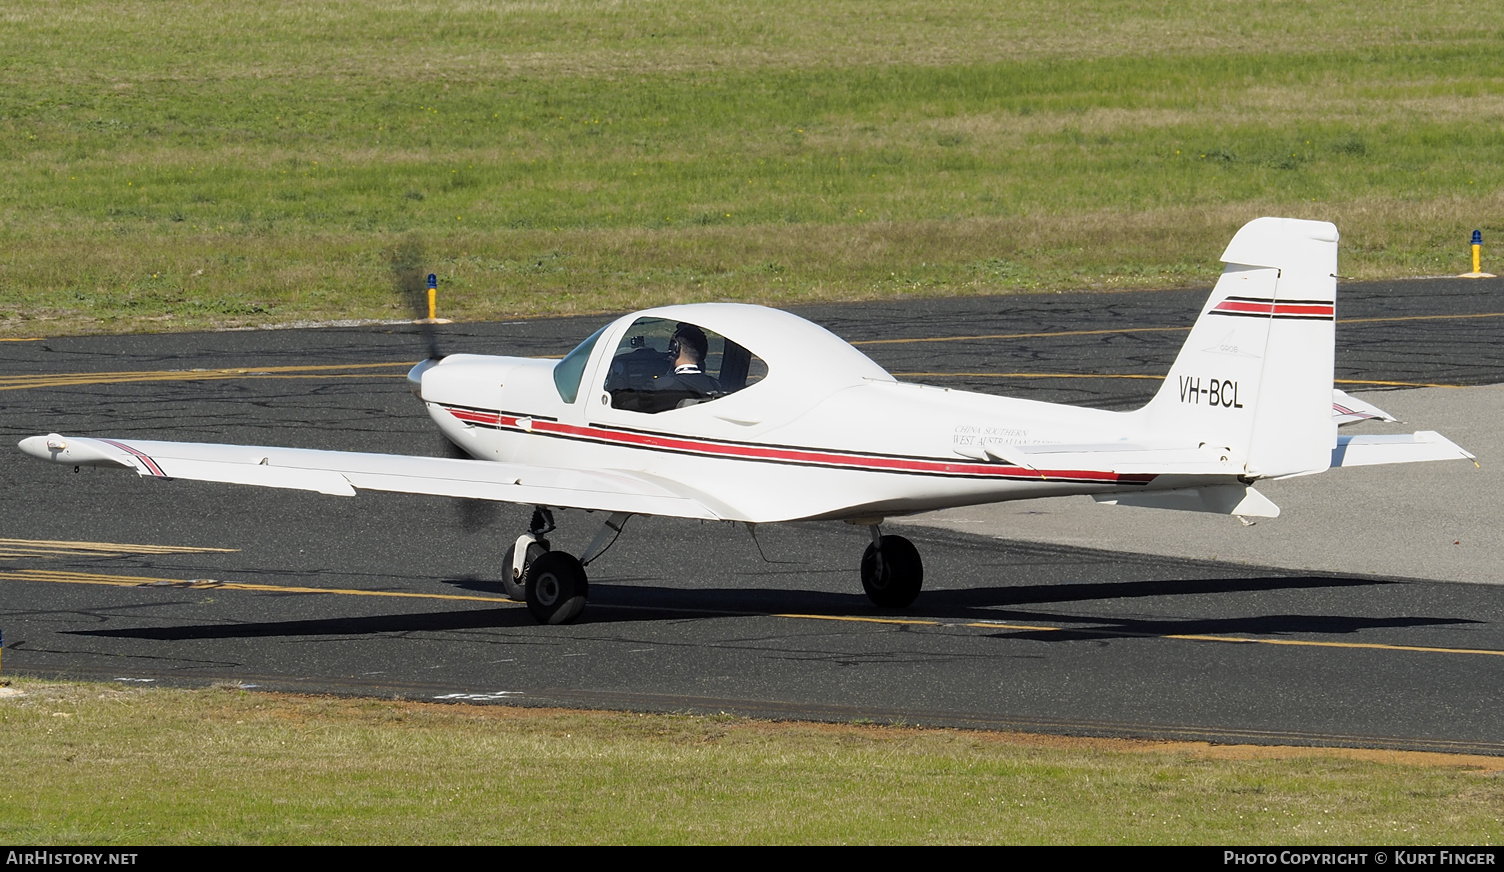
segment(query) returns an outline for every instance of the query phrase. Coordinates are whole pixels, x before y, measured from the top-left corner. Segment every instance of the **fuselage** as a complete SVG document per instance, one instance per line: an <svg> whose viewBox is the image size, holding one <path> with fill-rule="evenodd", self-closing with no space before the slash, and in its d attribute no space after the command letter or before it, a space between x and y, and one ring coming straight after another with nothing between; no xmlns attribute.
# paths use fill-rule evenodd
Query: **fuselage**
<svg viewBox="0 0 1504 872"><path fill-rule="evenodd" d="M1023 468L1000 460L1010 446L1134 440L1141 421L1134 414L1063 406L899 382L855 348L810 322L777 310L729 303L666 307L626 316L602 329L564 361L454 354L419 373L422 400L444 435L475 458L549 467L620 470L656 479L712 508L723 519L758 523L813 518L861 520L951 506L1066 494L1143 489L1156 477L1088 470ZM622 360L645 344L628 333L652 319L695 324L713 334L750 351L767 369L760 379L723 395L653 412L622 407L610 384ZM578 370L578 383L560 384L560 369Z"/></svg>

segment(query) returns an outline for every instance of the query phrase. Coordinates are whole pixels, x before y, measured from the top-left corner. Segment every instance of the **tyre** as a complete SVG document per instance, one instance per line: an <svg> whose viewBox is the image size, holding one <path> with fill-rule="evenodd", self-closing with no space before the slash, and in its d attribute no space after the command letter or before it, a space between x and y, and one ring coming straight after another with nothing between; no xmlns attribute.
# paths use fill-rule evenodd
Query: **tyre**
<svg viewBox="0 0 1504 872"><path fill-rule="evenodd" d="M868 546L861 559L861 579L866 594L873 603L883 608L901 608L912 604L919 594L923 584L923 564L917 549L909 540L897 535L883 535L877 543Z"/></svg>
<svg viewBox="0 0 1504 872"><path fill-rule="evenodd" d="M527 567L540 556L549 550L548 540L538 540L528 545L522 576L513 576L513 566L515 550L515 543L506 550L501 562L501 577L506 594L515 601L526 602L525 579Z"/></svg>
<svg viewBox="0 0 1504 872"><path fill-rule="evenodd" d="M541 555L530 564L525 575L525 596L528 609L539 622L545 624L561 624L573 622L583 610L587 600L588 584L584 568L574 556L566 552L550 551Z"/></svg>

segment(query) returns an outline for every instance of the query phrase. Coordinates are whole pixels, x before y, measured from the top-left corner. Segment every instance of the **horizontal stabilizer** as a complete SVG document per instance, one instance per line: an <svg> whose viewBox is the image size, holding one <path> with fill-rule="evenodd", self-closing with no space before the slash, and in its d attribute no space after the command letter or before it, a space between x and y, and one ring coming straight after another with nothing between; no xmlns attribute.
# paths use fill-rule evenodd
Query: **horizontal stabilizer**
<svg viewBox="0 0 1504 872"><path fill-rule="evenodd" d="M1332 390L1332 410L1333 420L1339 425L1365 420L1378 420L1391 423L1399 421L1395 417L1366 401L1355 398L1338 389Z"/></svg>
<svg viewBox="0 0 1504 872"><path fill-rule="evenodd" d="M1179 475L1235 475L1241 473L1240 459L1234 456L1228 448L1207 445L1171 447L1113 442L1098 444L987 445L985 451L989 457L1026 469L1062 469L1089 470L1122 474Z"/></svg>
<svg viewBox="0 0 1504 872"><path fill-rule="evenodd" d="M1435 431L1420 431L1413 434L1383 435L1341 436L1332 454L1332 467L1346 467L1458 459L1475 459L1473 455Z"/></svg>
<svg viewBox="0 0 1504 872"><path fill-rule="evenodd" d="M1276 505L1251 487L1244 485L1215 485L1193 488L1094 495L1094 499L1103 504L1271 518L1278 517L1280 510Z"/></svg>

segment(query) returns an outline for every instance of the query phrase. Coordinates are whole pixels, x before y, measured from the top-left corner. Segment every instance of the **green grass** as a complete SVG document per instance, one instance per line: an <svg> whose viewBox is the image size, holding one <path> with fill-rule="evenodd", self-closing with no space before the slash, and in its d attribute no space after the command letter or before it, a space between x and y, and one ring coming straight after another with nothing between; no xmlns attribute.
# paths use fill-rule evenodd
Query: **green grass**
<svg viewBox="0 0 1504 872"><path fill-rule="evenodd" d="M1504 199L1504 79L1498 63L1504 8L1441 0L1389 4L1223 3L971 3L761 3L733 9L701 0L474 4L77 2L46 7L0 0L0 320L6 332L140 329L402 315L387 273L388 252L414 234L442 280L445 313L469 318L618 309L668 300L751 299L773 302L1104 287L1160 287L1210 282L1228 237L1246 219L1273 213L1333 220L1344 231L1343 274L1367 278L1460 272L1469 267L1467 237L1475 226L1495 240Z"/></svg>
<svg viewBox="0 0 1504 872"><path fill-rule="evenodd" d="M20 681L25 696L0 699L0 839L17 844L299 843L797 843L1496 844L1504 835L1504 791L1497 766L1471 768L1478 759L1368 752L1226 749L867 726L777 725L738 718L569 712L284 696L220 689L193 691Z"/></svg>

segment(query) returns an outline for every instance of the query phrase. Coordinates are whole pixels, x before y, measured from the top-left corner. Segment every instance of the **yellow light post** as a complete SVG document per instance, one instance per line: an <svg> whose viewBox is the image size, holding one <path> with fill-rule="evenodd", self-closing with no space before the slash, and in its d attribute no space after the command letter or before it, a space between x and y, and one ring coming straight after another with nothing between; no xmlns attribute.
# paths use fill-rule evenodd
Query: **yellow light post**
<svg viewBox="0 0 1504 872"><path fill-rule="evenodd" d="M1480 230L1474 229L1471 242L1472 254L1472 272L1459 275L1458 277L1475 278L1496 277L1492 274L1481 272L1481 254L1482 238Z"/></svg>
<svg viewBox="0 0 1504 872"><path fill-rule="evenodd" d="M431 273L427 277L428 318L424 319L418 319L413 323L422 324L446 324L453 322L449 319L441 319L436 316L437 284L436 275Z"/></svg>

